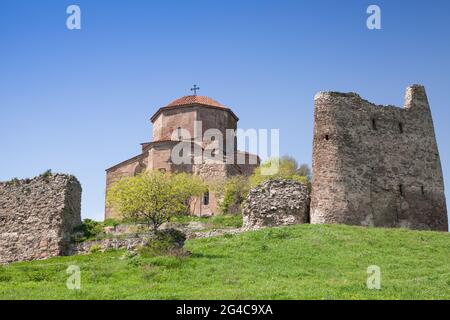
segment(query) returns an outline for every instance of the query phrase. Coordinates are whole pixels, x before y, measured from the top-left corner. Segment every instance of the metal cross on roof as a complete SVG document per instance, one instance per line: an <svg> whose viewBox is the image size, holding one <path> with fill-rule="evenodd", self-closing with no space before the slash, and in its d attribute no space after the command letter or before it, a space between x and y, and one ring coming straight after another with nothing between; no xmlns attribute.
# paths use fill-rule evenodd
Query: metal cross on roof
<svg viewBox="0 0 450 320"><path fill-rule="evenodd" d="M197 95L197 91L201 89L200 88L199 86L198 88L196 84L194 84L194 87L189 90L193 91L195 96Z"/></svg>

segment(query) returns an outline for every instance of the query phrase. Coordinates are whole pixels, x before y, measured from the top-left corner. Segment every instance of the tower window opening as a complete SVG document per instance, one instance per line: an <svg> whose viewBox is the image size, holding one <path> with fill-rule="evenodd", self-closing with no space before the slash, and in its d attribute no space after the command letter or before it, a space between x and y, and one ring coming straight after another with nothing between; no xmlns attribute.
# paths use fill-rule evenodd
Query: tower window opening
<svg viewBox="0 0 450 320"><path fill-rule="evenodd" d="M329 135L327 133L325 136L325 140L329 141L327 140L329 140Z"/></svg>
<svg viewBox="0 0 450 320"><path fill-rule="evenodd" d="M424 197L425 194L425 190L424 186L421 186L421 192Z"/></svg>
<svg viewBox="0 0 450 320"><path fill-rule="evenodd" d="M182 138L181 127L178 127L177 130L177 134L178 140L182 140Z"/></svg>
<svg viewBox="0 0 450 320"><path fill-rule="evenodd" d="M399 122L399 131L402 135L404 133L403 124L404 123Z"/></svg>
<svg viewBox="0 0 450 320"><path fill-rule="evenodd" d="M372 126L373 130L376 130L374 131L378 130L377 125L376 119L372 119Z"/></svg>
<svg viewBox="0 0 450 320"><path fill-rule="evenodd" d="M399 186L399 192L400 196L403 196L404 194L403 186L401 183Z"/></svg>

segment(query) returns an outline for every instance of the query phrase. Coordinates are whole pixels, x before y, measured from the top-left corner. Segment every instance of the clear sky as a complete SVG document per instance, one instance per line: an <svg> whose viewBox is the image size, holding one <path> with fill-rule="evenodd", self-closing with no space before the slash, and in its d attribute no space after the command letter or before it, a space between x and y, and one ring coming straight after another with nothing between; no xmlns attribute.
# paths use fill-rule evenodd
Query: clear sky
<svg viewBox="0 0 450 320"><path fill-rule="evenodd" d="M446 183L450 183L450 23L450 1L363 1L324 1L186 0L130 1L0 0L0 180L35 176L48 169L77 175L83 186L82 217L103 219L105 169L140 152L140 143L151 140L150 117L158 108L181 96L190 94L189 88L195 83L201 87L200 94L209 96L232 108L239 117L241 128L280 128L281 153L294 156L301 163L311 163L313 119L313 97L318 90L353 91L374 103L403 105L404 89L412 83L425 84L432 109ZM66 25L66 8L71 4L79 5L82 12L82 30L67 30ZM369 30L366 26L366 9L371 4L380 5L382 15L382 30ZM446 197L450 199L449 186Z"/></svg>

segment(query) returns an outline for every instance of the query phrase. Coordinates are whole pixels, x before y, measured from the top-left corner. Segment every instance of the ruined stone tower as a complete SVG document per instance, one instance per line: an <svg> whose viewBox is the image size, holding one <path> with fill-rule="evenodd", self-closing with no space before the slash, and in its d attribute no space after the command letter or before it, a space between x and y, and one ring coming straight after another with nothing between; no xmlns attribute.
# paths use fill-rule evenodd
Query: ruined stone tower
<svg viewBox="0 0 450 320"><path fill-rule="evenodd" d="M431 113L424 86L414 85L407 88L404 109L393 106L381 106L370 103L354 93L321 92L316 95L315 100L313 160L313 189L311 203L311 223L333 223L387 227L406 227L414 229L423 229L448 231L448 226L443 177Z"/></svg>

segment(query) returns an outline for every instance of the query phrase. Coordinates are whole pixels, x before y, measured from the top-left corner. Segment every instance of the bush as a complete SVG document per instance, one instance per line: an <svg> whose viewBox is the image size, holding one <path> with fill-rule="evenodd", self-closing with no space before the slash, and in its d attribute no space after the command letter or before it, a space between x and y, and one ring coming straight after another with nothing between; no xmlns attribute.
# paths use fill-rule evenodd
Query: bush
<svg viewBox="0 0 450 320"><path fill-rule="evenodd" d="M103 223L103 226L106 227L115 227L119 225L121 223L115 219L111 218L108 218L110 219L106 219Z"/></svg>
<svg viewBox="0 0 450 320"><path fill-rule="evenodd" d="M178 230L174 229L167 229L169 230L158 231L156 234L154 239L150 240L147 245L139 249L139 254L143 256L150 257L169 255L180 256L185 256L189 255L189 252L183 249L183 247L186 237L184 233Z"/></svg>
<svg viewBox="0 0 450 320"><path fill-rule="evenodd" d="M89 219L84 219L81 225L75 228L74 232L77 233L81 233L81 237L78 237L77 240L80 241L91 240L96 238L104 234L104 229L103 231L104 226L103 223Z"/></svg>
<svg viewBox="0 0 450 320"><path fill-rule="evenodd" d="M9 181L8 181L7 185L8 184L16 185L20 183L20 180L19 179L15 177L16 178L14 178Z"/></svg>
<svg viewBox="0 0 450 320"><path fill-rule="evenodd" d="M46 171L39 176L42 177L47 183L49 179L52 175L52 170L50 169Z"/></svg>
<svg viewBox="0 0 450 320"><path fill-rule="evenodd" d="M90 248L89 252L91 253L95 253L100 252L101 248L101 246L97 244L98 245L94 245Z"/></svg>

